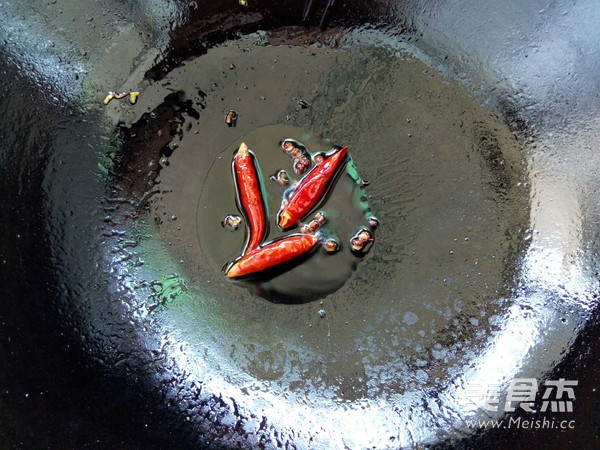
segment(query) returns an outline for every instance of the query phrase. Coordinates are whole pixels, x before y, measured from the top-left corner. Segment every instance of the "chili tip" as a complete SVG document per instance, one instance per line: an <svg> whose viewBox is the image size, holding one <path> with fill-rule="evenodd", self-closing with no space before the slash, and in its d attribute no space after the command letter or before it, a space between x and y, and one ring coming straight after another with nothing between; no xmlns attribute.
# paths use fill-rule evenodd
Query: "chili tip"
<svg viewBox="0 0 600 450"><path fill-rule="evenodd" d="M226 274L228 278L235 278L239 276L241 271L240 267L238 263L235 263L228 269Z"/></svg>
<svg viewBox="0 0 600 450"><path fill-rule="evenodd" d="M240 145L240 146L237 153L241 156L246 156L249 154L249 150L247 145L246 144L242 142Z"/></svg>
<svg viewBox="0 0 600 450"><path fill-rule="evenodd" d="M288 228L295 223L292 219L291 214L287 211L282 211L279 215L278 226L284 230Z"/></svg>

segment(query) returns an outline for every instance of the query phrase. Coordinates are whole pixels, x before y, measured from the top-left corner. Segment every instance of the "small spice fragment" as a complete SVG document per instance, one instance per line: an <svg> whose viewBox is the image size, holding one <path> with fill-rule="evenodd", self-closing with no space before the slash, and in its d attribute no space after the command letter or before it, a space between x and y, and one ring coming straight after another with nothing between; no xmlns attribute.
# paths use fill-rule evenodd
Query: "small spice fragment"
<svg viewBox="0 0 600 450"><path fill-rule="evenodd" d="M132 92L131 91L129 95L130 97L129 99L131 104L133 105L137 103L138 95L139 97L140 92L136 91Z"/></svg>
<svg viewBox="0 0 600 450"><path fill-rule="evenodd" d="M103 101L104 106L105 105L109 105L108 104L115 96L114 92L110 91Z"/></svg>
<svg viewBox="0 0 600 450"><path fill-rule="evenodd" d="M353 250L359 252L364 251L367 246L374 241L373 236L369 230L362 228L356 235L351 238L350 243Z"/></svg>
<svg viewBox="0 0 600 450"><path fill-rule="evenodd" d="M270 177L271 180L276 182L282 185L283 186L288 186L290 183L290 179L288 173L284 170L282 169L278 171L275 174Z"/></svg>
<svg viewBox="0 0 600 450"><path fill-rule="evenodd" d="M293 165L295 174L296 173L302 175L308 171L311 168L312 164L310 160L310 159L302 157L294 159L294 163Z"/></svg>
<svg viewBox="0 0 600 450"><path fill-rule="evenodd" d="M368 222L370 227L374 229L378 228L380 224L380 222L378 218L372 216L368 218Z"/></svg>
<svg viewBox="0 0 600 450"><path fill-rule="evenodd" d="M233 230L237 230L242 221L241 217L236 215L228 215L223 219L222 224L223 227L233 231Z"/></svg>
<svg viewBox="0 0 600 450"><path fill-rule="evenodd" d="M225 116L224 123L229 127L235 127L237 122L238 115L235 111L231 110L229 110Z"/></svg>
<svg viewBox="0 0 600 450"><path fill-rule="evenodd" d="M108 103L114 99L122 99L128 96L129 94L130 98L130 103L134 105L137 101L137 97L139 96L139 92L125 92L117 93L113 91L109 91L106 97L104 98L103 103L104 105L108 105Z"/></svg>
<svg viewBox="0 0 600 450"><path fill-rule="evenodd" d="M340 247L338 242L337 241L333 239L328 239L323 245L326 251L331 254L336 252L338 251Z"/></svg>
<svg viewBox="0 0 600 450"><path fill-rule="evenodd" d="M313 156L313 162L314 160L315 164L319 164L323 162L325 160L326 156L327 155L323 152L319 152Z"/></svg>
<svg viewBox="0 0 600 450"><path fill-rule="evenodd" d="M321 212L317 212L314 217L309 223L302 225L301 230L300 228L301 233L306 234L312 234L316 232L320 227L326 223L326 219L325 215Z"/></svg>

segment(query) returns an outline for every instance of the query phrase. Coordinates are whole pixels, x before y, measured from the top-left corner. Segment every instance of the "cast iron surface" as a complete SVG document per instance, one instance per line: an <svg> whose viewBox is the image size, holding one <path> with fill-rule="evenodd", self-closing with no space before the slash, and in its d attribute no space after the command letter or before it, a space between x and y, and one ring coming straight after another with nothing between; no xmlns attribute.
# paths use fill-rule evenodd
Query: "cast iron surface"
<svg viewBox="0 0 600 450"><path fill-rule="evenodd" d="M140 128L153 137L160 129L165 140L147 139L122 148L114 166L108 161L116 132L132 133L128 124L119 124L98 104L106 90L158 83L190 57L202 55L215 45L261 30L276 30L286 43L309 45L324 39L317 28L318 12L307 29L291 27L300 24L304 5L278 2L241 9L237 2L202 3L33 2L25 6L6 1L2 19L2 110L0 248L2 307L0 314L0 437L6 448L269 448L287 444L292 447L340 445L339 435L323 436L308 427L277 427L279 417L267 417L257 403L255 411L244 404L245 395L218 379L219 370L199 371L193 360L199 350L177 339L181 323L169 316L169 297L189 288L172 269L158 284L133 286L125 267L145 267L139 252L129 251L145 231L136 226L144 207L144 195L154 188L160 166L139 166L140 154L127 154L127 149L143 153L145 164L170 156L164 146L176 141L178 128L168 125L197 114L191 105L175 94L152 110L160 128ZM468 435L458 427L447 427L434 439L424 429L412 428L401 411L385 410L386 414L398 415L388 448L425 444L433 448L595 448L598 436L597 352L600 323L596 315L598 283L598 214L596 197L599 162L594 150L598 143L598 35L592 31L599 15L591 2L571 3L509 2L483 18L480 4L468 1L424 2L336 2L330 27L345 31L368 21L403 43L409 42L431 66L441 67L463 81L479 99L502 111L512 129L529 137L526 153L531 195L531 237L518 279L516 307L533 309L517 336L532 337L512 354L523 376L578 379L575 432L540 430L498 430ZM154 253L168 264L173 255L159 249ZM364 440L348 438L350 448L372 440ZM130 133L122 142L135 142Z"/></svg>

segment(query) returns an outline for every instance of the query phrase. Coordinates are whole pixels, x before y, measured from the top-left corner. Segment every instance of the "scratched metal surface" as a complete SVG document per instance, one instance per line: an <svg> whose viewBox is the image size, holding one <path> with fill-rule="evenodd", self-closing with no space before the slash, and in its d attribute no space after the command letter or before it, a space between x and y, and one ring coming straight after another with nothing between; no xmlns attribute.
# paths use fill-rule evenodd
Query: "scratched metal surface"
<svg viewBox="0 0 600 450"><path fill-rule="evenodd" d="M559 448L584 447L598 438L595 345L599 324L594 314L598 283L597 141L597 34L590 32L596 14L590 3L511 2L481 20L481 8L468 1L351 3L345 12L338 7L327 32L289 27L298 23L303 5L271 7L154 2L57 2L4 3L2 24L3 52L2 235L2 299L0 358L2 437L8 448L48 447L207 448L352 448L449 447L526 448L550 436ZM383 225L371 257L338 293L304 305L275 305L224 284L221 276L198 254L197 204L203 177L216 156L235 140L260 125L286 121L352 144L357 167L371 183L372 205ZM583 426L575 433L499 431L471 435L463 420L485 416L481 408L464 397L467 384L495 377L505 385L515 376L555 377L580 378L576 416ZM105 109L100 102L111 89L142 91L138 105L114 101ZM227 130L222 123L224 112L237 102L239 126ZM297 95L311 101L308 111L296 108ZM491 117L478 103L501 115ZM381 26L356 27L366 20Z"/></svg>

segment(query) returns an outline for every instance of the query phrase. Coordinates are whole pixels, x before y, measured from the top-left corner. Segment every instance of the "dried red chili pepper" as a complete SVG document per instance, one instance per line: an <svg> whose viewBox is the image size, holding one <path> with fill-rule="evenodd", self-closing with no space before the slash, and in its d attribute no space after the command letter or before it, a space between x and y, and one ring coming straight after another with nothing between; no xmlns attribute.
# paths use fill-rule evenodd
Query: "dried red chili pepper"
<svg viewBox="0 0 600 450"><path fill-rule="evenodd" d="M284 230L288 229L294 226L316 206L325 194L330 184L341 165L348 151L347 146L329 155L325 160L313 168L301 181L287 202L283 204L278 214L278 224Z"/></svg>
<svg viewBox="0 0 600 450"><path fill-rule="evenodd" d="M310 252L319 243L318 239L315 235L301 234L293 234L264 245L244 255L232 264L227 271L227 277L231 278L235 278L253 274L269 269L297 258Z"/></svg>
<svg viewBox="0 0 600 450"><path fill-rule="evenodd" d="M258 247L265 237L267 230L266 210L261 189L261 184L254 156L245 143L242 143L233 158L233 169L238 195L239 205L246 218L247 228L247 241L242 254L253 250Z"/></svg>

